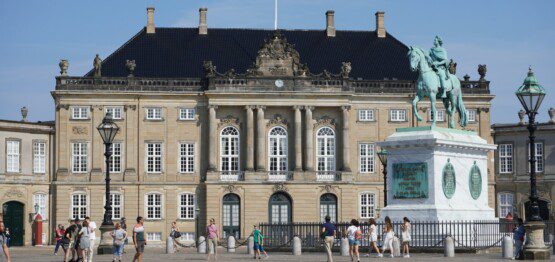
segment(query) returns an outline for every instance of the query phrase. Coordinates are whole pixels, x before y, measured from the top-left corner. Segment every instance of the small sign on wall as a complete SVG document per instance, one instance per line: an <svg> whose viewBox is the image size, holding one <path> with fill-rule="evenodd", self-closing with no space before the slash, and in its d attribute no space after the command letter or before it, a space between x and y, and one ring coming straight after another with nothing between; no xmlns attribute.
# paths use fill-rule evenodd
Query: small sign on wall
<svg viewBox="0 0 555 262"><path fill-rule="evenodd" d="M393 163L393 181L392 185L393 197L395 199L423 199L428 198L428 172L427 163L423 162L419 163Z"/></svg>

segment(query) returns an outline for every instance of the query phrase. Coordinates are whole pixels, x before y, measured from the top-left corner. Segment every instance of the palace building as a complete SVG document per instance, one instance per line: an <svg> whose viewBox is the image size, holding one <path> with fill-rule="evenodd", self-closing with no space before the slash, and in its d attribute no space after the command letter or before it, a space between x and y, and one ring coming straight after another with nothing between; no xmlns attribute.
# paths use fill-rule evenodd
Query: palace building
<svg viewBox="0 0 555 262"><path fill-rule="evenodd" d="M334 222L379 217L383 202L383 175L375 144L395 132L396 128L428 125L427 121L419 122L413 117L412 100L415 93L416 72L411 72L407 56L408 47L386 31L383 12L377 12L375 28L363 31L337 30L334 25L334 11L327 11L324 30L219 29L207 27L207 9L201 8L198 28L162 28L154 26L154 8L147 8L147 26L101 62L97 59L94 68L84 76L67 76L68 60L60 62L61 72L52 95L56 105L53 173L51 179L49 225L66 224L71 218L90 216L98 223L102 221L105 190L104 144L96 128L107 113L111 113L120 129L112 148L114 154L110 161L113 220L127 217L130 225L138 215L145 217L149 241L164 241L176 220L186 239L194 240L209 218L215 218L223 233L241 238L248 236L255 223L319 222L328 214ZM492 98L485 72L481 72L480 80L472 81L466 75L461 82L470 123L466 128L475 132L492 144L489 109ZM488 175L491 207L495 204L492 153ZM438 126L447 127L448 115L439 103ZM417 110L429 116L429 103L421 102Z"/></svg>

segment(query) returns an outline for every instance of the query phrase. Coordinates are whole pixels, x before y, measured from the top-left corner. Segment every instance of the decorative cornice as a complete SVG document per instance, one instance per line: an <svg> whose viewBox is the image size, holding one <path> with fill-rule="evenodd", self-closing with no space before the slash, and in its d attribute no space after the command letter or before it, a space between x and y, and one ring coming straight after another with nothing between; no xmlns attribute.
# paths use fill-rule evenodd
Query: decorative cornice
<svg viewBox="0 0 555 262"><path fill-rule="evenodd" d="M15 188L11 188L11 189L7 191L4 195L4 198L8 199L13 198L23 198L24 194L24 193L19 190Z"/></svg>
<svg viewBox="0 0 555 262"><path fill-rule="evenodd" d="M315 122L314 125L315 128L319 126L330 126L334 128L335 128L336 124L335 119L332 118L326 115L327 116L322 116L321 118L316 120L316 124Z"/></svg>
<svg viewBox="0 0 555 262"><path fill-rule="evenodd" d="M269 120L267 124L267 126L268 128L273 126L280 125L286 127L284 128L288 128L288 121L285 119L279 114L275 114L272 119Z"/></svg>
<svg viewBox="0 0 555 262"><path fill-rule="evenodd" d="M63 109L68 110L70 106L69 104L59 104L57 105L56 106L56 110Z"/></svg>

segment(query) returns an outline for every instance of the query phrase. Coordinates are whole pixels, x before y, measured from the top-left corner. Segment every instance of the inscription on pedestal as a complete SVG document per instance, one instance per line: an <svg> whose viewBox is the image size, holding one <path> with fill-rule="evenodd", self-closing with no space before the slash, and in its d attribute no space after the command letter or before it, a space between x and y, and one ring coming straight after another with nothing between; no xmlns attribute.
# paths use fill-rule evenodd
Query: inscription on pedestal
<svg viewBox="0 0 555 262"><path fill-rule="evenodd" d="M446 164L443 170L442 185L444 194L447 199L451 199L453 196L455 192L456 188L456 179L455 172L453 166L450 162L450 159L448 159Z"/></svg>
<svg viewBox="0 0 555 262"><path fill-rule="evenodd" d="M475 161L473 165L471 168L469 176L469 187L470 193L473 199L477 200L481 194L482 188L482 179L481 172L479 168L476 164L476 162Z"/></svg>
<svg viewBox="0 0 555 262"><path fill-rule="evenodd" d="M397 163L393 164L393 181L392 185L393 197L395 199L417 199L428 198L428 172L427 163L421 162L423 163Z"/></svg>

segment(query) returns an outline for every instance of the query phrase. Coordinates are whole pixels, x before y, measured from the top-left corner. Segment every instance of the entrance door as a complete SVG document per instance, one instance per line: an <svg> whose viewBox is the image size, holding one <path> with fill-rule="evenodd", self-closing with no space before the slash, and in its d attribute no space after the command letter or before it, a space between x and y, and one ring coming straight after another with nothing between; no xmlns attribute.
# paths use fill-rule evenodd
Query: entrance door
<svg viewBox="0 0 555 262"><path fill-rule="evenodd" d="M235 236L238 240L240 237L240 199L238 195L232 194L228 194L223 197L222 215L223 237L226 238L231 235Z"/></svg>
<svg viewBox="0 0 555 262"><path fill-rule="evenodd" d="M328 216L331 218L331 222L337 222L337 198L334 194L328 193L324 194L320 197L320 217L322 222L326 221L325 220L325 217Z"/></svg>
<svg viewBox="0 0 555 262"><path fill-rule="evenodd" d="M5 228L9 229L10 235L10 246L24 246L24 206L22 203L15 201L11 201L3 204L3 220Z"/></svg>
<svg viewBox="0 0 555 262"><path fill-rule="evenodd" d="M284 224L292 222L291 205L291 200L288 195L280 192L274 194L270 197L269 204L269 211L270 223L275 224Z"/></svg>

